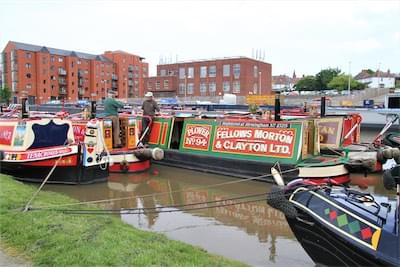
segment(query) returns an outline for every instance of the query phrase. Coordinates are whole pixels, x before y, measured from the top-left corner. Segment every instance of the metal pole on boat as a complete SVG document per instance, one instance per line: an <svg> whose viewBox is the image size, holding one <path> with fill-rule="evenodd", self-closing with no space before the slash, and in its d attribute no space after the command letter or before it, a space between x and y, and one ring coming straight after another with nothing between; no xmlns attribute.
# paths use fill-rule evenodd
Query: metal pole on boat
<svg viewBox="0 0 400 267"><path fill-rule="evenodd" d="M29 116L28 111L26 106L27 102L27 98L22 98L22 101L21 106L22 104L21 110L22 114L22 118L28 118Z"/></svg>
<svg viewBox="0 0 400 267"><path fill-rule="evenodd" d="M321 117L325 117L326 113L326 98L327 97L323 96L321 98L321 111L320 115Z"/></svg>
<svg viewBox="0 0 400 267"><path fill-rule="evenodd" d="M280 94L278 91L275 95L275 110L274 119L275 121L279 121L281 120L280 115Z"/></svg>
<svg viewBox="0 0 400 267"><path fill-rule="evenodd" d="M91 101L91 109L90 118L93 119L96 117L96 107L97 109L96 101Z"/></svg>

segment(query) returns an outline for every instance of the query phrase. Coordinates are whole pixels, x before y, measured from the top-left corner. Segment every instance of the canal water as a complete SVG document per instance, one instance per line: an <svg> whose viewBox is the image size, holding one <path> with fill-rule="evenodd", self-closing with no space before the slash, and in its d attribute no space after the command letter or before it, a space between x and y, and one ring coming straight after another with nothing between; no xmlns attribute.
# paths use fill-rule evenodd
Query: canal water
<svg viewBox="0 0 400 267"><path fill-rule="evenodd" d="M60 192L84 202L88 201L111 200L98 202L102 208L116 210L134 208L142 208L140 214L118 214L122 221L140 229L162 233L170 238L201 247L211 253L220 255L246 263L253 266L316 266L304 251L292 233L282 213L268 206L262 196L254 197L250 203L245 199L234 199L246 195L256 195L265 193L270 191L271 185L266 183L198 172L168 167L154 164L148 172L137 174L111 174L107 182L98 184L77 186L53 185L45 185L44 190ZM354 181L367 191L382 195L387 194L380 182L380 175L370 175L366 178L362 175L353 175ZM246 202L238 205L228 205L234 202ZM208 202L208 204L197 204ZM227 200L223 202L215 201Z"/></svg>

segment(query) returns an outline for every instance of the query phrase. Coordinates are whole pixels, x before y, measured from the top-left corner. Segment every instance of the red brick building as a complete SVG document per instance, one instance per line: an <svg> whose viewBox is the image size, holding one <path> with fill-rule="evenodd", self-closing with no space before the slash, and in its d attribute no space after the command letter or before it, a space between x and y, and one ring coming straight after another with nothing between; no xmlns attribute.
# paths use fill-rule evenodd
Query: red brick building
<svg viewBox="0 0 400 267"><path fill-rule="evenodd" d="M105 97L108 90L117 91L120 98L126 98L127 92L131 92L128 97L143 96L143 78L148 76L148 64L143 62L143 58L120 51L107 52L103 55L96 55L22 43L9 41L1 55L1 85L6 85L12 90L13 102L19 102L21 97L27 97L30 103L42 104L55 99L64 99L72 102L82 99L100 100Z"/></svg>
<svg viewBox="0 0 400 267"><path fill-rule="evenodd" d="M155 96L166 97L181 96L179 97L190 96L216 96L228 93L243 96L251 94L270 94L272 90L272 69L271 64L261 61L245 57L235 57L231 58L212 59L199 61L182 62L171 64L163 64L157 66L157 76L151 77L145 79L145 91L149 91L153 92Z"/></svg>

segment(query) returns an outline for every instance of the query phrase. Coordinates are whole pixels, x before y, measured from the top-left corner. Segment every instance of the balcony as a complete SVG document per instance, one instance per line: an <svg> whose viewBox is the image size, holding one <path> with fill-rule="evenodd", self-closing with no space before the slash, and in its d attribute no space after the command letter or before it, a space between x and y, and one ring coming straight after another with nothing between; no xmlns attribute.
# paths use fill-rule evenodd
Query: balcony
<svg viewBox="0 0 400 267"><path fill-rule="evenodd" d="M84 96L85 90L83 88L78 88L78 95L82 96L83 94Z"/></svg>
<svg viewBox="0 0 400 267"><path fill-rule="evenodd" d="M134 77L133 73L128 73L128 78L131 79Z"/></svg>
<svg viewBox="0 0 400 267"><path fill-rule="evenodd" d="M63 68L59 68L58 70L58 74L64 76L68 75L67 74L67 71L64 69Z"/></svg>
<svg viewBox="0 0 400 267"><path fill-rule="evenodd" d="M79 86L83 86L84 84L84 79L80 78L78 80L78 84Z"/></svg>
<svg viewBox="0 0 400 267"><path fill-rule="evenodd" d="M128 86L133 86L133 81L129 80L128 81Z"/></svg>
<svg viewBox="0 0 400 267"><path fill-rule="evenodd" d="M65 79L61 78L59 78L59 84L62 85L66 85L67 83Z"/></svg>
<svg viewBox="0 0 400 267"><path fill-rule="evenodd" d="M113 89L116 88L114 89L118 88L117 83L116 82L112 82L112 87Z"/></svg>
<svg viewBox="0 0 400 267"><path fill-rule="evenodd" d="M128 65L128 72L133 72L134 68L131 64L129 67Z"/></svg>
<svg viewBox="0 0 400 267"><path fill-rule="evenodd" d="M112 80L116 80L114 81L118 80L118 76L116 74L112 74Z"/></svg>
<svg viewBox="0 0 400 267"><path fill-rule="evenodd" d="M59 94L62 95L66 95L67 93L67 91L65 87L60 87L59 90Z"/></svg>

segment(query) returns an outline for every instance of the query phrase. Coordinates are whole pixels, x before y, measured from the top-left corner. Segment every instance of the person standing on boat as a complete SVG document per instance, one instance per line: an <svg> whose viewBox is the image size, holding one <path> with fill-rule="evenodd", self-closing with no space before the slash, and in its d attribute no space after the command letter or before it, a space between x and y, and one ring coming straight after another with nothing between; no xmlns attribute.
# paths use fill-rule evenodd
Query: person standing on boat
<svg viewBox="0 0 400 267"><path fill-rule="evenodd" d="M149 141L149 138L152 124L154 116L160 111L160 109L157 103L153 98L153 93L148 91L145 95L145 99L142 105L143 112L142 123L142 134L141 132L142 145L147 145Z"/></svg>
<svg viewBox="0 0 400 267"><path fill-rule="evenodd" d="M104 102L104 115L106 118L110 118L112 120L113 140L113 147L118 148L122 147L120 136L120 125L118 115L118 108L122 108L124 105L120 102L116 100L115 99L115 92L110 90L109 92L108 90L108 97Z"/></svg>

